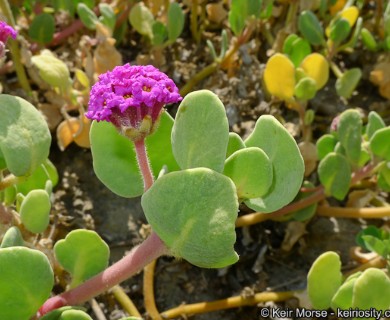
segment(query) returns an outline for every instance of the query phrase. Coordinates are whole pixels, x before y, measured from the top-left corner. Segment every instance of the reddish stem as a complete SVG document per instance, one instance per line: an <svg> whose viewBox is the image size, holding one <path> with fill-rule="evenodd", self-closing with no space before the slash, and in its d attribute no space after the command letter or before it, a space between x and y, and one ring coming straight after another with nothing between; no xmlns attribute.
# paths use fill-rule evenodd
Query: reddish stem
<svg viewBox="0 0 390 320"><path fill-rule="evenodd" d="M37 317L39 318L47 313L64 306L69 305L71 306L80 304L106 291L110 288L132 276L141 270L152 261L165 254L168 253L168 249L157 235L153 232L144 242L132 249L130 253L120 260L102 272L75 288L47 300L38 312Z"/></svg>
<svg viewBox="0 0 390 320"><path fill-rule="evenodd" d="M143 177L144 183L144 190L145 192L151 187L154 182L154 178L150 167L149 161L146 150L145 141L144 139L141 139L134 142L139 168Z"/></svg>

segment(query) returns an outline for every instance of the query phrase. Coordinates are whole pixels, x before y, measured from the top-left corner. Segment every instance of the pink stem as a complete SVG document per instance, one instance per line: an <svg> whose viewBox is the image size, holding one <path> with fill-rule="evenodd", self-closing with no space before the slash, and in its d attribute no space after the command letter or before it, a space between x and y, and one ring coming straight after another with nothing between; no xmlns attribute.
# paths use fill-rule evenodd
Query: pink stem
<svg viewBox="0 0 390 320"><path fill-rule="evenodd" d="M49 312L61 307L69 305L71 306L80 304L106 291L110 288L132 276L144 268L149 263L168 252L168 250L159 237L153 232L144 242L132 249L130 253L120 260L102 272L75 288L47 300L38 312L37 317L39 318Z"/></svg>
<svg viewBox="0 0 390 320"><path fill-rule="evenodd" d="M134 142L139 168L143 177L144 183L144 190L145 192L151 187L154 182L154 178L150 167L149 161L146 150L145 142L144 138Z"/></svg>

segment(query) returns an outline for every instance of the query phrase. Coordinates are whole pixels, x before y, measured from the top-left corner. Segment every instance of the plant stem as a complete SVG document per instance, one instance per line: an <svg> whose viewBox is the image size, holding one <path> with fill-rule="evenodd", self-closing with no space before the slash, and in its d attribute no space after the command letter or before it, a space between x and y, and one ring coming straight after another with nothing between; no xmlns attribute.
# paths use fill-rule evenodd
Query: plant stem
<svg viewBox="0 0 390 320"><path fill-rule="evenodd" d="M144 268L143 284L143 288L144 302L145 308L150 318L154 320L162 320L155 303L154 294L154 273L156 264L156 260L154 260Z"/></svg>
<svg viewBox="0 0 390 320"><path fill-rule="evenodd" d="M164 254L168 253L168 250L159 237L153 232L145 241L131 250L129 254L105 270L77 287L52 298L48 299L40 309L37 316L39 318L47 313L63 306L80 304L106 291L110 288L132 276L152 261Z"/></svg>
<svg viewBox="0 0 390 320"><path fill-rule="evenodd" d="M21 55L17 40L9 39L8 41L10 50L12 57L12 59L18 79L21 86L26 92L27 94L31 94L31 88L26 75L25 70L21 62ZM9 4L7 0L0 0L0 10L5 16L9 24L13 27L15 27L15 21L10 8Z"/></svg>
<svg viewBox="0 0 390 320"><path fill-rule="evenodd" d="M209 302L204 302L192 304L185 305L181 305L175 308L165 311L161 315L164 319L168 319L177 318L183 315L197 314L226 309L236 308L246 306L250 306L258 304L262 302L274 301L275 302L280 301L284 301L295 297L300 292L296 291L289 291L285 292L266 292L258 293L252 296L247 297L243 296L237 296L215 301Z"/></svg>
<svg viewBox="0 0 390 320"><path fill-rule="evenodd" d="M27 178L23 177L18 177L12 174L9 174L1 180L0 181L0 191L6 189L6 188L16 184L20 182L25 180Z"/></svg>
<svg viewBox="0 0 390 320"><path fill-rule="evenodd" d="M375 219L382 218L390 216L390 207L386 207L364 208L346 208L326 206L319 206L317 209L317 214L321 216L335 217L344 218L354 218Z"/></svg>
<svg viewBox="0 0 390 320"><path fill-rule="evenodd" d="M326 198L325 191L323 186L318 186L316 191L311 195L296 202L290 204L278 210L271 213L265 213L257 212L249 214L244 215L240 217L236 220L236 227L240 227L247 226L265 221L271 219L276 218L295 211L301 209L305 208ZM375 163L370 163L361 169L357 171L352 174L351 183L352 186L359 181L370 175L375 168Z"/></svg>
<svg viewBox="0 0 390 320"><path fill-rule="evenodd" d="M122 287L118 285L116 285L112 290L112 292L116 299L119 303L125 310L130 316L133 316L141 318L142 317L140 313L136 307L133 302L129 297L124 291Z"/></svg>
<svg viewBox="0 0 390 320"><path fill-rule="evenodd" d="M145 139L141 139L134 142L136 152L137 160L144 182L144 190L145 192L151 187L154 182L154 178L151 170L145 144Z"/></svg>

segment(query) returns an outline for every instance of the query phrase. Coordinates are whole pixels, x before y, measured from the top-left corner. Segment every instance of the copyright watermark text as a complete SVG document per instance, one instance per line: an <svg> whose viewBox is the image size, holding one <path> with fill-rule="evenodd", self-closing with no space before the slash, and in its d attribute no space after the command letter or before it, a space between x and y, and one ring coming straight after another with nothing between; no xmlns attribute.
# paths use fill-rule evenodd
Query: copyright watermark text
<svg viewBox="0 0 390 320"><path fill-rule="evenodd" d="M344 310L338 308L336 311L320 310L316 310L301 308L292 309L272 308L264 307L260 308L259 315L263 318L291 318L295 319L304 318L326 318L330 316L335 316L340 319L343 318L373 318L378 320L382 318L386 318L390 317L390 310L383 311L372 308L366 310L362 310L357 308L352 308Z"/></svg>

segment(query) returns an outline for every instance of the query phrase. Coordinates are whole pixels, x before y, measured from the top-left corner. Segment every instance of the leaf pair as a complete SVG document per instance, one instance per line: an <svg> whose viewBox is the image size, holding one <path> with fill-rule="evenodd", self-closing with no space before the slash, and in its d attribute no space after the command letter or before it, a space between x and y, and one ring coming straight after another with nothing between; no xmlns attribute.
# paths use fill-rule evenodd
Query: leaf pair
<svg viewBox="0 0 390 320"><path fill-rule="evenodd" d="M343 282L341 270L341 266L340 257L334 252L326 252L317 258L313 264L308 274L308 294L312 304L315 309L326 309L331 308L335 310L339 309L344 310L369 310L373 309L378 310L387 310L390 306L390 281L387 276L382 270L370 268L362 272L358 272L350 276Z"/></svg>
<svg viewBox="0 0 390 320"><path fill-rule="evenodd" d="M290 45L286 43L286 51L293 52L294 63L300 62L299 68L296 68L291 60L285 55L277 53L268 60L264 73L264 82L269 93L278 98L286 101L290 101L294 99L294 96L300 100L308 100L314 97L317 91L319 90L327 83L329 75L329 66L327 60L321 55L317 53L312 53L304 57L302 61L300 61L301 57L294 53L293 48L289 49L289 46L294 47L293 43Z"/></svg>

